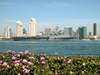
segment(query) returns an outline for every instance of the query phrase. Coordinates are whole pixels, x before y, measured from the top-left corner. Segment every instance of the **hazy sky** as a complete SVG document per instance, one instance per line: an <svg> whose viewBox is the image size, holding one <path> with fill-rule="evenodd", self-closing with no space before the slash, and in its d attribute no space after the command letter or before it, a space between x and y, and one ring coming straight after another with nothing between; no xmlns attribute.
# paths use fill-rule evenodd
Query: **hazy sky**
<svg viewBox="0 0 100 75"><path fill-rule="evenodd" d="M81 26L87 26L87 33L89 32L93 32L93 24L94 22L97 23L98 30L98 35L100 35L100 0L0 0L0 35L3 35L4 29L5 28L8 26L10 26L11 27L13 32L16 32L16 24L19 19L22 23L24 28L29 32L29 23L31 19L31 18L35 18L37 23L37 30L40 31L44 31L44 28L48 27L55 28L55 27L57 23L60 28L60 29L64 29L64 26L72 26L74 31L76 31L77 28Z"/></svg>

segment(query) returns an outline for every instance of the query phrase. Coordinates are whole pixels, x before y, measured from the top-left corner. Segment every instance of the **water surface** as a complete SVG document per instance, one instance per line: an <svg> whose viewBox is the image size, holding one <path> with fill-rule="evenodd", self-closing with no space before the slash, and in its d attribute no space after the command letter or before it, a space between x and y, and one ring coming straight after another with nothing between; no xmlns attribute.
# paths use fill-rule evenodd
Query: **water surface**
<svg viewBox="0 0 100 75"><path fill-rule="evenodd" d="M0 53L2 52L6 52L7 50L11 50L17 52L15 53L19 53L21 51L25 52L25 50L29 50L31 53L36 54L45 54L53 56L55 56L55 53L59 53L59 56L69 56L67 55L72 56L77 56L78 54L84 56L92 56L92 55L96 56L100 56L100 41L93 41L89 40L83 41L84 40L78 41L61 41L57 42L56 40L56 42L50 41L21 41L5 40L0 40Z"/></svg>

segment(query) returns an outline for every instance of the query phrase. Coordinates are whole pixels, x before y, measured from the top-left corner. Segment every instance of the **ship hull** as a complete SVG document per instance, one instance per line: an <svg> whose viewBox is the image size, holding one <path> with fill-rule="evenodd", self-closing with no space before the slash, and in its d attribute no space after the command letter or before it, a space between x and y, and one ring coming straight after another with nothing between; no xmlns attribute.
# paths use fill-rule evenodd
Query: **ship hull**
<svg viewBox="0 0 100 75"><path fill-rule="evenodd" d="M40 37L14 37L14 41L64 41L67 40L65 41L72 40L76 40L76 37L70 36L71 37L67 36L44 36Z"/></svg>

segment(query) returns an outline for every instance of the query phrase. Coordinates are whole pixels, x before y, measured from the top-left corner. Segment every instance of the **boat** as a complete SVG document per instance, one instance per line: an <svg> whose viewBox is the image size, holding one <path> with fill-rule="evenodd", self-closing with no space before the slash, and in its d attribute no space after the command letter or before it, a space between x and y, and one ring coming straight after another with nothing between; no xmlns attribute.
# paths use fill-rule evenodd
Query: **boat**
<svg viewBox="0 0 100 75"><path fill-rule="evenodd" d="M57 36L53 35L52 36L48 35L50 36L40 36L32 37L34 36L30 37L29 36L25 37L14 37L14 41L44 41L42 40L49 41L57 41L70 40L76 40L78 38L76 36L72 36L60 35L55 35Z"/></svg>
<svg viewBox="0 0 100 75"><path fill-rule="evenodd" d="M77 36L71 36L62 34L64 35L62 35L57 32L58 31L57 28L58 30L57 26L56 29L57 31L55 31L55 33L51 35L38 36L34 37L36 36L30 36L18 37L14 37L14 41L65 41L68 40L66 41L71 40L77 40Z"/></svg>

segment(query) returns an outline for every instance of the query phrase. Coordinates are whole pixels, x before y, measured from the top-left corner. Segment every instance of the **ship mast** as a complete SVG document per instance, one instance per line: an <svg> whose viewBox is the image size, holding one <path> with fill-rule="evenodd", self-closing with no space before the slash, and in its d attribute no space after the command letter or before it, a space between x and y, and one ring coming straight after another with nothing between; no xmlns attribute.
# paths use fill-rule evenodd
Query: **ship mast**
<svg viewBox="0 0 100 75"><path fill-rule="evenodd" d="M55 28L57 35L58 33L59 27L57 22L56 26L56 30Z"/></svg>

